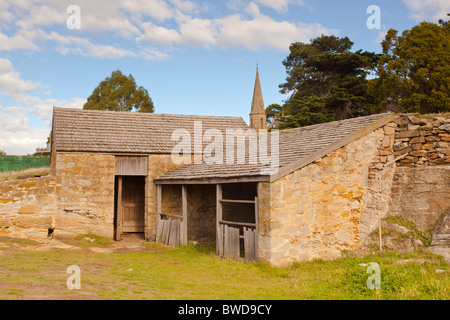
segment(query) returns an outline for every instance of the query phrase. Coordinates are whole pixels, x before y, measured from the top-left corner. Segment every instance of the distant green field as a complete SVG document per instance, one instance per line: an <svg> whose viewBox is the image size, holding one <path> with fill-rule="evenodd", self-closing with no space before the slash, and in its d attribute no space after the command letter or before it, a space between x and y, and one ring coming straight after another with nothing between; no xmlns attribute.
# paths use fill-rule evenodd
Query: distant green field
<svg viewBox="0 0 450 320"><path fill-rule="evenodd" d="M50 164L50 156L40 156L36 157L28 156L0 156L0 172L11 171L18 171L25 170L31 168L35 168L48 167Z"/></svg>

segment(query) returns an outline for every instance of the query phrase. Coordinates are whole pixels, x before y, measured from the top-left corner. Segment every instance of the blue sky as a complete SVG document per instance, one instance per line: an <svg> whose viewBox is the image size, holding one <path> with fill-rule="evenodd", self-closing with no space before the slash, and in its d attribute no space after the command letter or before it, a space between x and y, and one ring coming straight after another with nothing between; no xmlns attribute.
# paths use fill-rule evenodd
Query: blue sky
<svg viewBox="0 0 450 320"><path fill-rule="evenodd" d="M51 125L52 106L81 108L98 83L117 69L134 76L137 83L148 90L155 106L155 112L162 113L239 116L248 122L257 60L265 104L282 103L285 97L279 93L278 85L284 82L286 74L282 62L289 52L289 43L307 41L323 34L349 37L354 43L353 50L381 51L380 43L388 29L392 28L403 31L425 20L435 22L450 12L450 0L315 0L229 0L225 1L161 0L96 1L92 0L0 0L0 150L19 155L33 153L37 147L44 147ZM381 29L369 29L366 23L371 14L366 11L371 4L380 7ZM67 9L72 4L79 8L79 29L68 29L67 21L74 23L75 12Z"/></svg>

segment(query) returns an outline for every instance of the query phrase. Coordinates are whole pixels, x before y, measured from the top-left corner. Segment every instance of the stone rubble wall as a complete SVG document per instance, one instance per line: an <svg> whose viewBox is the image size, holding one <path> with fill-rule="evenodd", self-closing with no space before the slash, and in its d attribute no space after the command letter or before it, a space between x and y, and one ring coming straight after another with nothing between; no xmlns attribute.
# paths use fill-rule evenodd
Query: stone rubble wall
<svg viewBox="0 0 450 320"><path fill-rule="evenodd" d="M90 233L112 238L114 231L114 200L115 170L115 156L102 154L88 153L56 153L54 167L56 175L22 180L13 180L0 183L0 235L5 235L46 239L49 229L54 229L54 237L65 235L69 236ZM155 234L156 210L156 186L153 181L154 177L180 166L172 162L171 155L149 155L148 160L148 176L146 180L146 190L145 199L147 210L147 235L150 240L154 240Z"/></svg>
<svg viewBox="0 0 450 320"><path fill-rule="evenodd" d="M418 167L423 166L450 165L450 119L442 116L426 117L421 117L415 114L405 114L397 117L396 121L398 125L396 132L394 147L394 154L396 157L403 156L405 157L397 161L398 166Z"/></svg>
<svg viewBox="0 0 450 320"><path fill-rule="evenodd" d="M449 221L447 217L450 211L450 118L444 114L423 116L416 114L403 114L396 117L397 126L394 144L394 154L397 160L393 179L388 213L382 221L382 244L387 249L405 252L410 252L417 249L424 248L443 255L450 262L450 236L440 225L439 221ZM379 244L378 235L372 235L368 243ZM447 238L447 242L439 241Z"/></svg>
<svg viewBox="0 0 450 320"><path fill-rule="evenodd" d="M93 233L101 235L103 231L102 225L97 223L95 217L75 211L68 211L58 208L58 203L56 191L58 187L55 177L47 176L41 177L3 181L0 184L0 235L21 238L27 238L39 240L44 240L48 238L50 229L54 231L53 236L71 236L83 233Z"/></svg>

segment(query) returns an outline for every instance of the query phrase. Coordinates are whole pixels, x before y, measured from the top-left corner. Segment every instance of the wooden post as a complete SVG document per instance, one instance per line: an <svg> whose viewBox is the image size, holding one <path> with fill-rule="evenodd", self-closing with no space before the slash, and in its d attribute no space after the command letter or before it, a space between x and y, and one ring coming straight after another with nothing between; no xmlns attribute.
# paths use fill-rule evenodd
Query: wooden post
<svg viewBox="0 0 450 320"><path fill-rule="evenodd" d="M258 248L259 230L259 209L258 198L256 195L255 200L255 240L255 252L254 256L255 260L258 260Z"/></svg>
<svg viewBox="0 0 450 320"><path fill-rule="evenodd" d="M381 222L381 217L379 220L379 245L380 255L382 252L382 237Z"/></svg>
<svg viewBox="0 0 450 320"><path fill-rule="evenodd" d="M182 185L182 212L183 218L182 223L183 235L183 239L181 239L182 246L183 245L187 245L187 199L187 185Z"/></svg>
<svg viewBox="0 0 450 320"><path fill-rule="evenodd" d="M158 227L158 221L160 220L161 216L161 209L162 191L162 185L158 184L157 187L157 197L156 220L156 230Z"/></svg>
<svg viewBox="0 0 450 320"><path fill-rule="evenodd" d="M222 248L223 244L223 234L222 234L219 221L223 220L222 219L222 188L221 184L217 184L216 187L216 251L217 255L221 256L223 252Z"/></svg>
<svg viewBox="0 0 450 320"><path fill-rule="evenodd" d="M121 234L122 230L122 218L123 214L122 201L122 184L123 180L121 175L118 178L118 182L117 203L117 210L116 215L117 213L116 222L116 236L115 234L116 241L120 241Z"/></svg>

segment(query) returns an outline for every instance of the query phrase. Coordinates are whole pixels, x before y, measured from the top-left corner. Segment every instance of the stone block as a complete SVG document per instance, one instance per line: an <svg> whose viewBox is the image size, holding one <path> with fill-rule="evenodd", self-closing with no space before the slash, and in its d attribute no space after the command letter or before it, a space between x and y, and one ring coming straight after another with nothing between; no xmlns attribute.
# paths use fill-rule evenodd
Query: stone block
<svg viewBox="0 0 450 320"><path fill-rule="evenodd" d="M41 210L41 207L35 206L37 205L29 204L27 205L25 205L19 208L17 213L20 214L35 214Z"/></svg>
<svg viewBox="0 0 450 320"><path fill-rule="evenodd" d="M412 147L408 146L408 147L401 149L395 152L394 153L395 156L402 155L404 154L412 151Z"/></svg>
<svg viewBox="0 0 450 320"><path fill-rule="evenodd" d="M394 135L395 133L395 127L393 127L386 125L387 126L383 126L385 127L383 128L386 135Z"/></svg>
<svg viewBox="0 0 450 320"><path fill-rule="evenodd" d="M26 228L45 229L52 228L53 224L53 220L51 216L21 216L23 217L15 218L11 219L12 224L16 227L22 228Z"/></svg>
<svg viewBox="0 0 450 320"><path fill-rule="evenodd" d="M427 138L420 136L422 137L413 137L410 141L411 144L420 143L426 143L424 142L429 141L425 139Z"/></svg>
<svg viewBox="0 0 450 320"><path fill-rule="evenodd" d="M412 156L419 157L423 157L427 156L428 152L425 150L415 150L417 151L413 151L409 153Z"/></svg>
<svg viewBox="0 0 450 320"><path fill-rule="evenodd" d="M416 130L420 128L420 125L408 124L408 130Z"/></svg>
<svg viewBox="0 0 450 320"><path fill-rule="evenodd" d="M422 143L416 143L411 145L413 150L421 150L423 145Z"/></svg>
<svg viewBox="0 0 450 320"><path fill-rule="evenodd" d="M381 149L380 151L379 149L379 154L382 156L387 156L392 154L393 152L391 150L387 149Z"/></svg>
<svg viewBox="0 0 450 320"><path fill-rule="evenodd" d="M427 124L427 119L417 117L413 115L408 115L410 116L407 116L410 122L415 125L423 125Z"/></svg>
<svg viewBox="0 0 450 320"><path fill-rule="evenodd" d="M384 148L389 147L391 143L391 139L390 136L387 135L383 138L382 143L382 147Z"/></svg>
<svg viewBox="0 0 450 320"><path fill-rule="evenodd" d="M396 151L398 151L404 149L404 148L408 147L408 143L404 142L395 142L393 146L393 150Z"/></svg>
<svg viewBox="0 0 450 320"><path fill-rule="evenodd" d="M439 136L431 135L426 137L425 136L425 140L428 142L435 142L440 140Z"/></svg>
<svg viewBox="0 0 450 320"><path fill-rule="evenodd" d="M402 131L397 133L396 136L397 139L406 138L416 137L420 136L419 130L405 130L407 131Z"/></svg>

